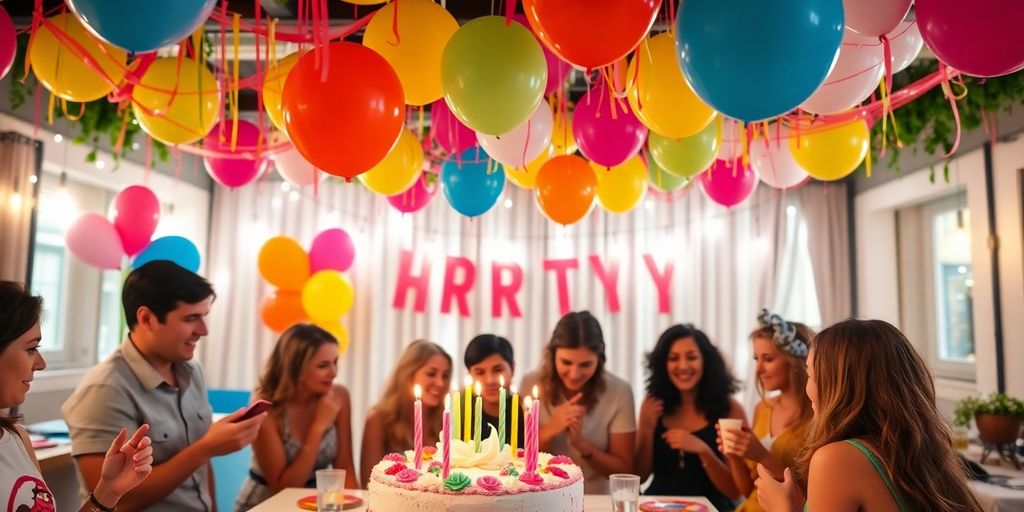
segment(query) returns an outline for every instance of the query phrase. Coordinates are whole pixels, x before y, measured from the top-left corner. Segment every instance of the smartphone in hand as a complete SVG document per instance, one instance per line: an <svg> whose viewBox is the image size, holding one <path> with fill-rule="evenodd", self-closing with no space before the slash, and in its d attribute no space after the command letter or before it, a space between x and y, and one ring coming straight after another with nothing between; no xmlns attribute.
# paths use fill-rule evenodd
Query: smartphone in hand
<svg viewBox="0 0 1024 512"><path fill-rule="evenodd" d="M265 399L261 399L249 405L241 415L231 422L236 423L241 422L256 416L268 410L273 403Z"/></svg>

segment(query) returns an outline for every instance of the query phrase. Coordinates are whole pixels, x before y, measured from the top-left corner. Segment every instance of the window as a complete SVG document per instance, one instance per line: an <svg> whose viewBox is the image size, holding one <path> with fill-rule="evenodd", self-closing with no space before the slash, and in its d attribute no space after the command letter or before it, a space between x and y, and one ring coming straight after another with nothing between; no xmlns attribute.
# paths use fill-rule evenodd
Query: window
<svg viewBox="0 0 1024 512"><path fill-rule="evenodd" d="M936 316L938 358L945 362L974 362L973 308L971 295L973 284L970 255L970 233L968 227L968 211L962 207L953 210L945 209L932 215L932 243Z"/></svg>

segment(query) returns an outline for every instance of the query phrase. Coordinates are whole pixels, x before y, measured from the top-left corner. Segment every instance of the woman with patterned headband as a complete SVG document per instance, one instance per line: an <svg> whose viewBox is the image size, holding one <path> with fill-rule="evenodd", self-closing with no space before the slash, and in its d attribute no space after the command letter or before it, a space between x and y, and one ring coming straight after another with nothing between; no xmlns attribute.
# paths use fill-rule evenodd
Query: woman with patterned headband
<svg viewBox="0 0 1024 512"><path fill-rule="evenodd" d="M743 426L740 430L718 431L718 443L721 450L727 457L734 481L741 492L749 498L736 510L747 512L761 512L754 483L757 478L756 465L760 463L781 479L786 467L792 467L806 436L806 429L813 415L811 403L805 392L807 378L806 359L814 332L804 324L788 321L766 309L762 309L758 317L761 326L750 335L754 348L754 356L756 363L757 387L761 400L755 407L752 427ZM776 396L767 397L767 392L778 392Z"/></svg>

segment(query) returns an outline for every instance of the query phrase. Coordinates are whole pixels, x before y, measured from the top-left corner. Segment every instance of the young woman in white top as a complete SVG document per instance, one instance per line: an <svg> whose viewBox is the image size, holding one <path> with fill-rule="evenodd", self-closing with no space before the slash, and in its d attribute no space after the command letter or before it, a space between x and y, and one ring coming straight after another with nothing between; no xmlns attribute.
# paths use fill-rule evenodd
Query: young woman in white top
<svg viewBox="0 0 1024 512"><path fill-rule="evenodd" d="M43 370L47 365L39 351L41 339L40 319L42 308L42 298L31 294L19 283L0 280L0 409L7 409L21 405L25 399L35 372ZM55 507L52 494L42 478L40 469L26 432L14 423L18 419L0 415L0 503L7 504L10 510L53 511ZM112 510L123 495L147 478L152 470L152 448L147 425L143 425L129 438L124 428L114 440L104 459L100 481L79 512L97 511L104 512Z"/></svg>

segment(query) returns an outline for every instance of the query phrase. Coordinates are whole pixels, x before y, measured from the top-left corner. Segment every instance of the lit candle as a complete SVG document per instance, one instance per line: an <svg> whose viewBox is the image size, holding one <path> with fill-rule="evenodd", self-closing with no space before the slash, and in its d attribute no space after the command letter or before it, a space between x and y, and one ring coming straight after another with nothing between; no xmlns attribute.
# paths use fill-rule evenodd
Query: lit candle
<svg viewBox="0 0 1024 512"><path fill-rule="evenodd" d="M532 397L527 394L524 403L526 409L525 422L525 427L524 466L524 471L528 472L531 471L532 463L533 444L536 442L532 418L535 410L534 405L534 401Z"/></svg>
<svg viewBox="0 0 1024 512"><path fill-rule="evenodd" d="M452 392L454 396L449 395L449 398L454 407L452 407L452 421L453 427L451 430L452 439L460 440L462 435L461 433L462 427L460 421L461 414L460 413L461 409L460 392L457 390Z"/></svg>
<svg viewBox="0 0 1024 512"><path fill-rule="evenodd" d="M415 469L420 470L422 463L422 450L423 446L422 431L422 403L420 399L422 392L422 387L418 384L414 386L414 394L415 398L414 405L414 431Z"/></svg>
<svg viewBox="0 0 1024 512"><path fill-rule="evenodd" d="M450 447L452 440L452 396L447 394L445 402L443 416L443 424L441 436L442 450L442 479L447 479L449 475L450 465ZM456 396L455 403L458 404L457 391ZM454 411L458 411L458 406L457 404Z"/></svg>
<svg viewBox="0 0 1024 512"><path fill-rule="evenodd" d="M479 453L482 433L482 384L478 381L475 385L476 398L474 412L474 451Z"/></svg>
<svg viewBox="0 0 1024 512"><path fill-rule="evenodd" d="M513 460L518 460L517 449L518 451L518 432L519 422L518 418L519 414L519 396L514 385L511 386L512 398L512 403L511 408L512 412L511 423L511 438L510 440L512 456Z"/></svg>
<svg viewBox="0 0 1024 512"><path fill-rule="evenodd" d="M498 426L499 448L499 452L503 449L505 444L506 424L506 393L504 377L502 374L499 378L499 392L498 415Z"/></svg>
<svg viewBox="0 0 1024 512"><path fill-rule="evenodd" d="M533 401L533 411L532 426L534 441L532 448L532 470L536 471L538 463L539 453L539 418L541 410L541 402L538 398ZM537 387L535 386L533 391L535 398L537 394Z"/></svg>
<svg viewBox="0 0 1024 512"><path fill-rule="evenodd" d="M463 441L469 443L471 439L472 417L472 402L473 380L471 376L467 375L464 379L465 388L464 414L463 423Z"/></svg>

